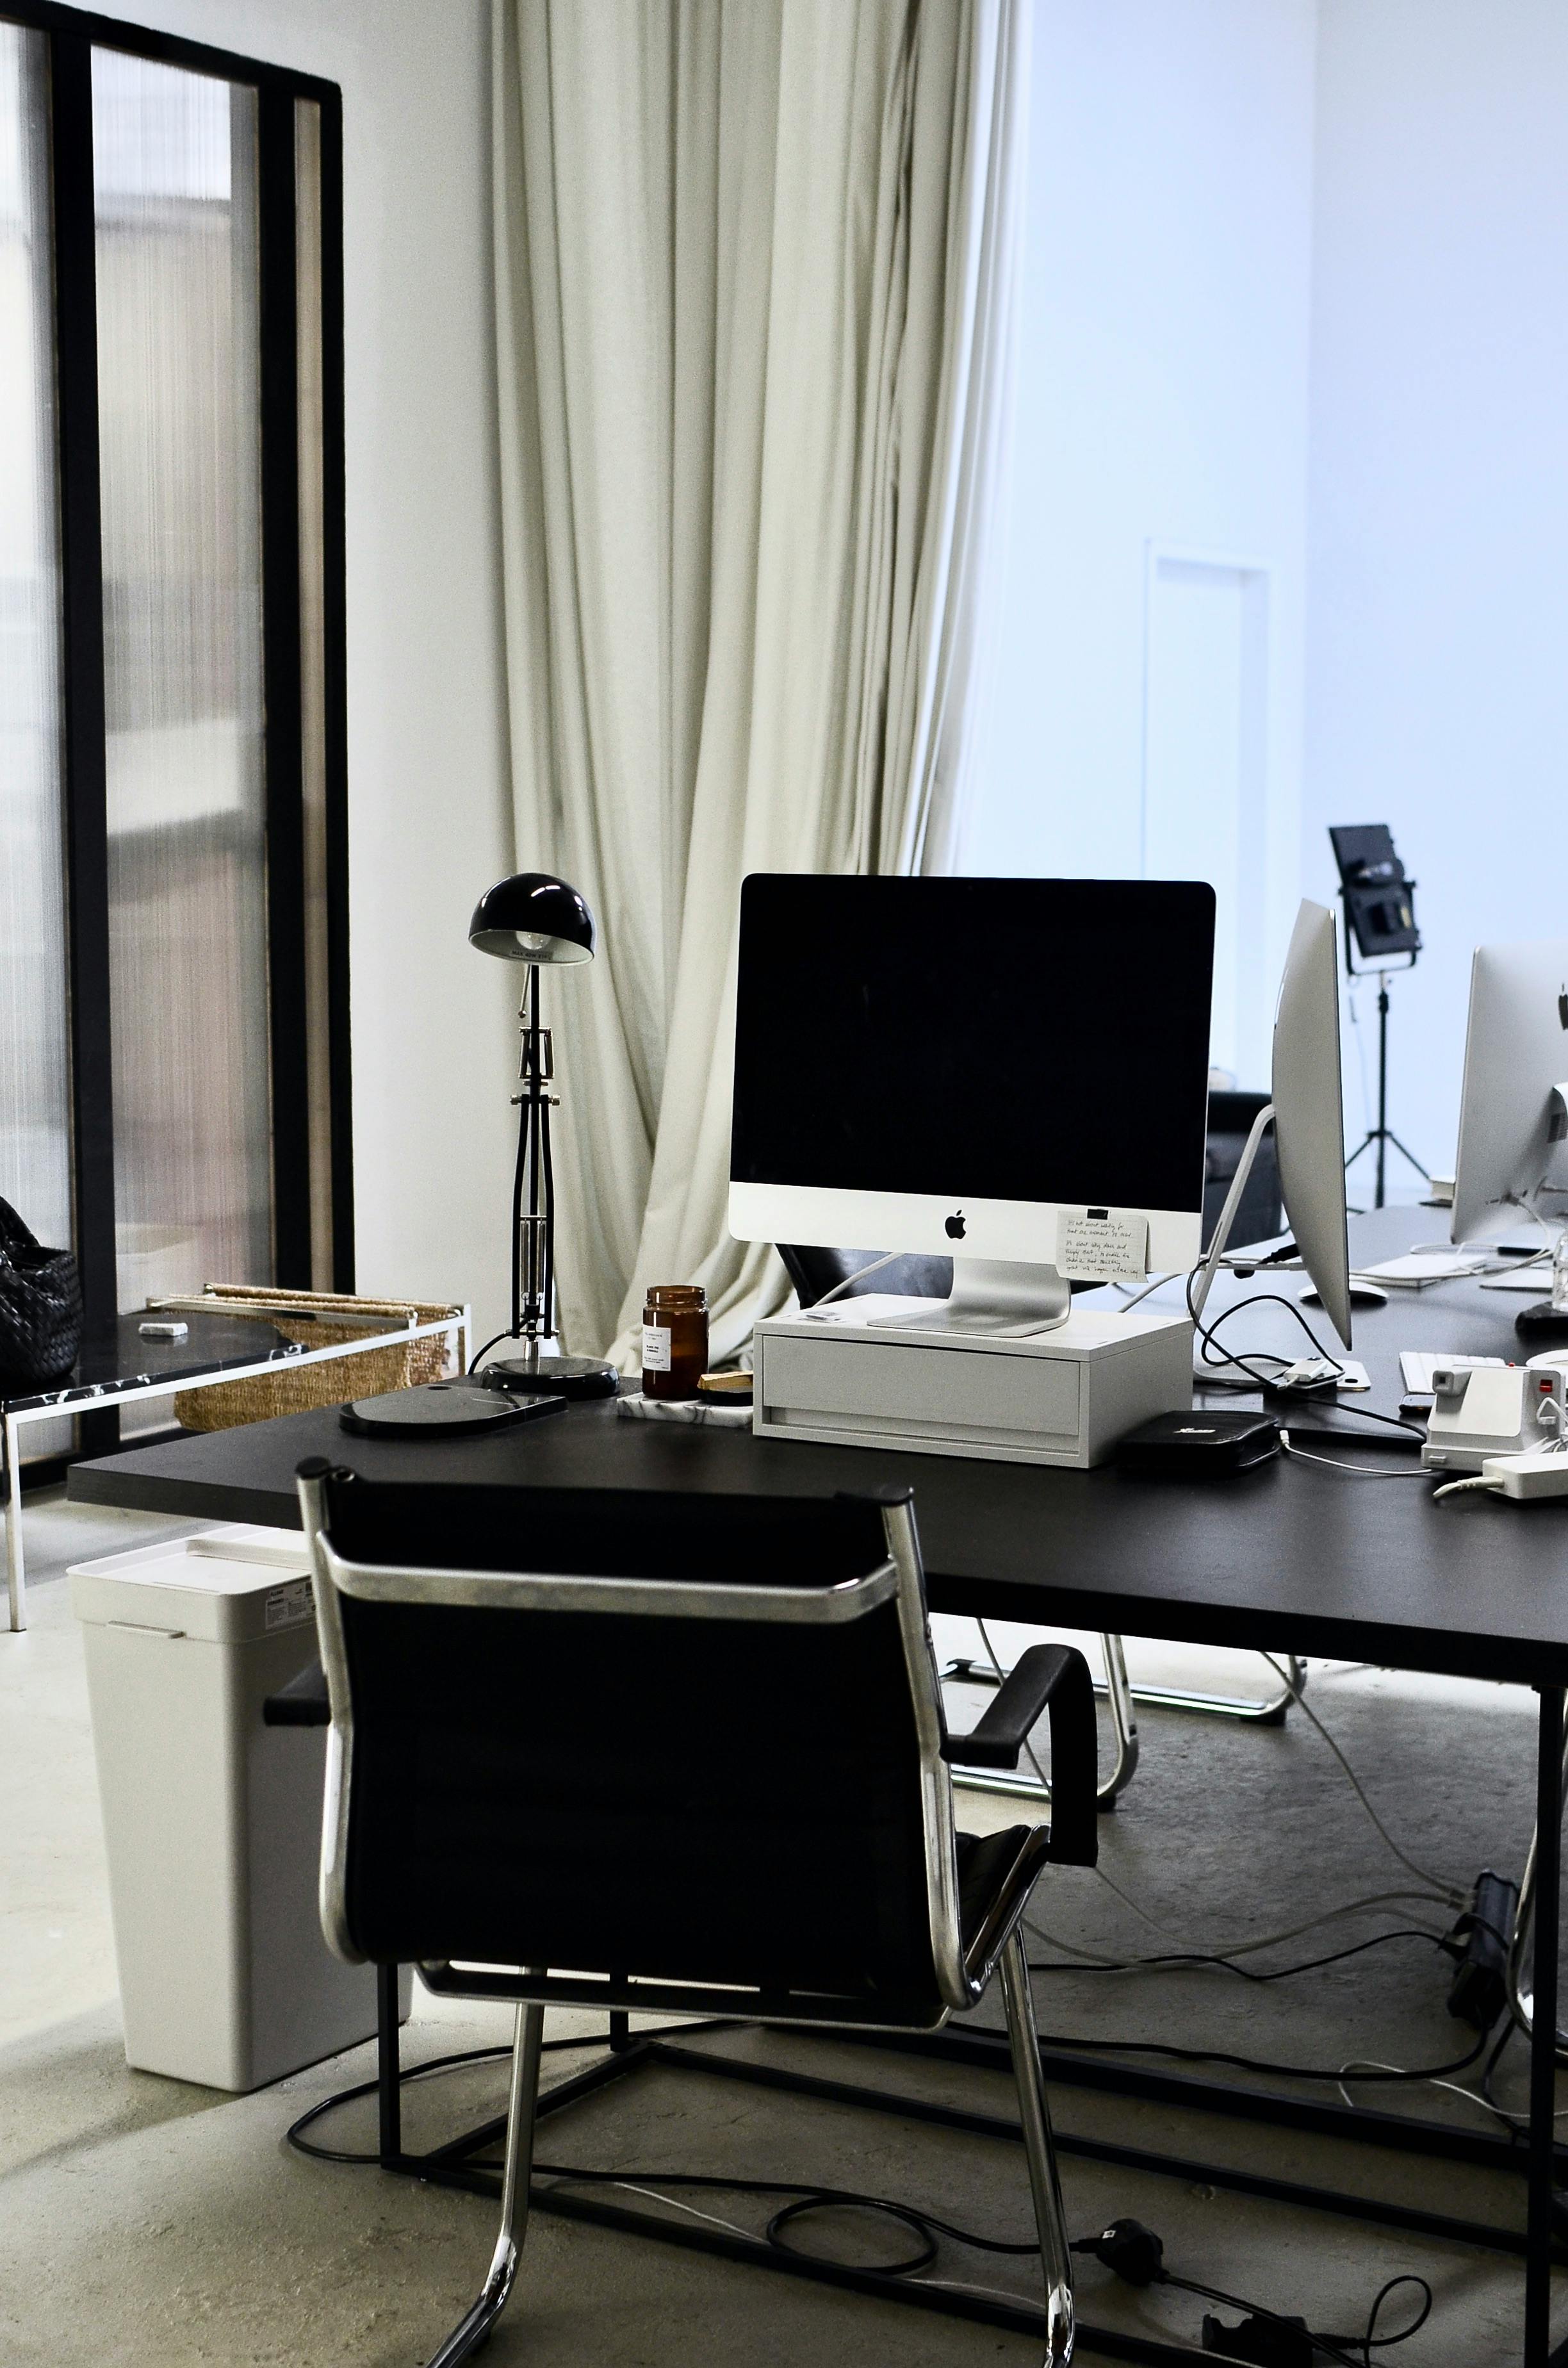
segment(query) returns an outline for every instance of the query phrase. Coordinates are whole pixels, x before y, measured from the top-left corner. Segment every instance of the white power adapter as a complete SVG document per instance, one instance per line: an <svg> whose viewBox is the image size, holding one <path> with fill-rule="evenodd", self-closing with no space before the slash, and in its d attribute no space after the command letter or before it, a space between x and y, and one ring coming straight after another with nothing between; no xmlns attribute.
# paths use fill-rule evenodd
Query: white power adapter
<svg viewBox="0 0 1568 2368"><path fill-rule="evenodd" d="M1483 1463L1480 1477L1483 1485L1515 1500L1527 1501L1568 1495L1568 1452L1548 1449L1510 1455L1490 1457Z"/></svg>

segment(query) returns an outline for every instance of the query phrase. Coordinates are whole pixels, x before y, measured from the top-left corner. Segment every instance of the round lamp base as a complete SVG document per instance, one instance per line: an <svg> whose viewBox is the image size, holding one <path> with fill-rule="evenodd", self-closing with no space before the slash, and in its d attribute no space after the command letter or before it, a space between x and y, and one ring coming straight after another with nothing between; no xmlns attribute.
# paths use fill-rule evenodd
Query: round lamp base
<svg viewBox="0 0 1568 2368"><path fill-rule="evenodd" d="M619 1390L619 1374L614 1366L601 1360L564 1355L541 1355L534 1365L514 1359L498 1360L487 1365L473 1378L513 1394L550 1394L574 1400L614 1396Z"/></svg>

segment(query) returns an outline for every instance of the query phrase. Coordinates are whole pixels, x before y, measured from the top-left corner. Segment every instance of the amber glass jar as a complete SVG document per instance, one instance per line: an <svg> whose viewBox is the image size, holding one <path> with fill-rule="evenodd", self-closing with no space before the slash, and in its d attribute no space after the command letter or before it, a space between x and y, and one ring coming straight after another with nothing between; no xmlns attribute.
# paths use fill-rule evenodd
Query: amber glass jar
<svg viewBox="0 0 1568 2368"><path fill-rule="evenodd" d="M668 1400L696 1397L699 1378L707 1368L709 1328L706 1292L700 1285L667 1284L648 1287L642 1320L642 1390L649 1398Z"/></svg>

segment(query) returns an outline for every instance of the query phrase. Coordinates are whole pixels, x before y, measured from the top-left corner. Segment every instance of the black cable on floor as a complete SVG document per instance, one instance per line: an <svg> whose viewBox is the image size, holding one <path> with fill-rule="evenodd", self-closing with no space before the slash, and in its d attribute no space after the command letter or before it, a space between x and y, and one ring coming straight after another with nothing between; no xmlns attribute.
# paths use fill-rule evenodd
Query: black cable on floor
<svg viewBox="0 0 1568 2368"><path fill-rule="evenodd" d="M331 2112L379 2091L379 2076L324 2098L297 2119L285 2133L285 2142L308 2157L351 2167L378 2167L381 2161L380 2153L332 2149L307 2143L301 2134ZM481 2062L510 2058L514 2051L511 2042L454 2053L414 2066L399 2066L399 2088L436 2074ZM696 2020L636 2032L635 2037L687 2036L716 2028L744 2028L726 2018ZM607 2039L589 2034L542 2040L543 2051L587 2049L607 2044Z"/></svg>
<svg viewBox="0 0 1568 2368"><path fill-rule="evenodd" d="M1278 2363L1280 2368L1306 2368L1321 2353L1348 2368L1371 2368L1371 2351L1405 2341L1426 2324L1433 2306L1433 2292L1426 2278L1407 2271L1388 2280L1374 2297L1363 2332L1346 2334L1310 2329L1301 2315L1289 2316L1225 2290L1176 2273L1165 2266L1164 2240L1143 2223L1129 2216L1117 2219L1096 2235L1072 2241L1071 2252L1096 2258L1123 2282L1139 2289L1165 2285L1245 2313L1241 2328L1228 2328L1206 2316L1203 2328L1203 2351ZM1415 2318L1395 2334L1379 2337L1376 2328L1388 2297L1406 2283L1419 2289L1420 2301ZM1241 2336L1248 2342L1245 2351L1221 2339Z"/></svg>
<svg viewBox="0 0 1568 2368"><path fill-rule="evenodd" d="M1443 1937L1417 1928L1397 1928L1325 1955L1268 1971L1256 1971L1228 1956L1191 1952L1169 1952L1124 1961L1093 1960L1028 1961L1029 1974L1098 1973L1134 1973L1185 1966L1215 1966L1255 1983L1267 1984L1328 1966L1395 1941L1415 1940L1442 1950Z"/></svg>
<svg viewBox="0 0 1568 2368"><path fill-rule="evenodd" d="M1457 2060L1433 2067L1381 2071L1293 2066L1242 2056L1220 2049L1183 2047L1165 2043L1083 2038L1040 2032L1040 2045L1076 2053L1102 2053L1161 2055L1182 2061L1225 2064L1235 2068L1278 2078L1329 2081L1358 2080L1379 2083L1420 2082L1445 2078L1467 2069L1476 2062L1486 2046L1490 2032L1483 2033L1472 2049Z"/></svg>
<svg viewBox="0 0 1568 2368"><path fill-rule="evenodd" d="M808 2181L632 2169L610 2169L534 2161L532 2174L566 2185L608 2185L652 2194L672 2188L790 2198L768 2220L758 2242L797 2257L822 2258L786 2239L784 2232L815 2212L846 2209L882 2215L916 2238L915 2249L875 2269L874 2273L921 2284L917 2273L936 2260L939 2236L977 2251L1017 2257L1038 2253L1039 2234L1021 2240L1000 2239L947 2220L932 2211L900 2201ZM1388 2281L1375 2297L1363 2337L1311 2334L1309 2342L1346 2368L1370 2368L1372 2350L1403 2341L1425 2324L1432 2306L1431 2289L1423 2279L1407 2272ZM308 2142L303 2134L326 2113L379 2091L379 2079L371 2078L320 2100L288 2128L286 2143L312 2159L356 2167L378 2167L380 2154L327 2148ZM1301 2323L1254 2302L1164 2270L1163 2263L1135 2283L1159 2283L1242 2310L1256 2318L1296 2332ZM510 2058L510 2044L460 2051L399 2070L399 2086L476 2063ZM1411 2326L1392 2336L1377 2337L1376 2324L1388 2296L1405 2283L1421 2287L1425 2303ZM1101 2237L1075 2241L1073 2251L1096 2253L1117 2266L1107 2248L1118 2228L1139 2229L1159 2264L1164 2246L1136 2222L1120 2222ZM727 2017L661 2026L635 2034L642 2040L734 2026ZM582 2049L605 2044L590 2035L543 2040L545 2050ZM1466 2068L1485 2044L1484 2035L1474 2052L1452 2069ZM1341 2347L1348 2342L1361 2347L1361 2363ZM1335 2078L1350 2076L1287 2073L1287 2077ZM1172 2050L1156 2052L1204 2055L1202 2051ZM1423 2079L1431 2074L1409 2073L1396 2077ZM1245 2064L1241 2058L1202 2057ZM1102 2044L1055 2041L1051 2044ZM1288 2067L1249 2066L1284 2072Z"/></svg>

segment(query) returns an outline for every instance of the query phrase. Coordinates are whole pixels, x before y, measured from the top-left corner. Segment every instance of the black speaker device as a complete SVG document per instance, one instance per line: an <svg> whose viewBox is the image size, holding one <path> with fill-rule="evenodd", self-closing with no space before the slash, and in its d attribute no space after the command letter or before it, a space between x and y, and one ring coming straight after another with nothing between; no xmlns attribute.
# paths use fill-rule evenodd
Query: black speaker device
<svg viewBox="0 0 1568 2368"><path fill-rule="evenodd" d="M1250 1468L1279 1453L1279 1429L1273 1418L1256 1412L1196 1409L1161 1414L1129 1432L1118 1444L1115 1461L1123 1471L1150 1476L1199 1479L1228 1476Z"/></svg>

